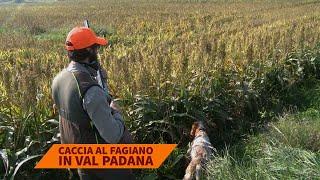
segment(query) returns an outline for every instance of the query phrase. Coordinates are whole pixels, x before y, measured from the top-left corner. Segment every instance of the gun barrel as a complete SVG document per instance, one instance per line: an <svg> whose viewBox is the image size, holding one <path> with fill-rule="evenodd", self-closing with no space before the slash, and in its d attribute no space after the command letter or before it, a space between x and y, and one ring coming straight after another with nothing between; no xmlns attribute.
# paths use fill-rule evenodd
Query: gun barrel
<svg viewBox="0 0 320 180"><path fill-rule="evenodd" d="M97 71L97 79L99 84L104 90L106 94L110 99L111 100L112 100L111 96L110 96L106 80L104 80L102 76L102 72L100 62L99 65L99 69ZM90 27L89 25L89 21L87 20L84 21L84 26L88 28Z"/></svg>

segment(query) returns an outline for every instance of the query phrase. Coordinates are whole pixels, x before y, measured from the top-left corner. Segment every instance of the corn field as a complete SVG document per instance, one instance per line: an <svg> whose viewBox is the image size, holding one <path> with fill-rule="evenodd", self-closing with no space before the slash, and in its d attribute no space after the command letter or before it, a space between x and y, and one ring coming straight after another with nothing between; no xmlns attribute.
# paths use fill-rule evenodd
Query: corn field
<svg viewBox="0 0 320 180"><path fill-rule="evenodd" d="M182 178L186 164L184 155L189 141L188 135L192 122L196 120L204 120L209 128L209 134L213 144L218 150L233 144L246 135L256 133L275 117L285 109L297 108L301 105L295 96L290 94L308 79L320 78L320 2L315 0L295 0L291 1L263 0L250 1L206 0L142 0L78 1L67 0L29 3L0 3L0 144L1 154L8 160L0 176L32 179L68 177L68 171L32 169L37 158L46 151L51 144L59 142L57 125L58 117L53 113L51 93L51 83L55 75L65 67L69 61L64 46L66 35L75 26L81 26L84 19L88 19L96 33L107 38L110 44L100 49L100 60L108 75L108 84L112 95L119 100L124 113L126 123L137 143L177 143L178 147L160 169L151 171L143 170L136 172L137 176L162 179Z"/></svg>

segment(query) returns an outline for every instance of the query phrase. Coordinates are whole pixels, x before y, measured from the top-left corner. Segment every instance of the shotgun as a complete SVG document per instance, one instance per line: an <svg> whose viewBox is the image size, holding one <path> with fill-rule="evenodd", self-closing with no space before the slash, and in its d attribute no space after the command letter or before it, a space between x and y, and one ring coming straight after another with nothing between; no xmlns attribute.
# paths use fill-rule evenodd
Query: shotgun
<svg viewBox="0 0 320 180"><path fill-rule="evenodd" d="M106 79L103 78L102 68L98 60L98 67L99 67L97 71L97 79L98 83L103 89L104 90L108 100L109 104L110 104L113 99L112 98L112 97L109 93L109 91L107 85ZM88 28L90 28L89 23L89 21L87 20L84 21L84 26Z"/></svg>

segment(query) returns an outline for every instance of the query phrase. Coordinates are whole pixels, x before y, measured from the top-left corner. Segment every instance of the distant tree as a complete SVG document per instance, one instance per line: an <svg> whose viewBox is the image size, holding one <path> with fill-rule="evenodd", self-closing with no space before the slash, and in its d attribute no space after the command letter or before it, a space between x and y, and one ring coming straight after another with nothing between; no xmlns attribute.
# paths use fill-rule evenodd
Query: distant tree
<svg viewBox="0 0 320 180"><path fill-rule="evenodd" d="M22 0L14 0L16 4L17 3L22 3L24 1Z"/></svg>

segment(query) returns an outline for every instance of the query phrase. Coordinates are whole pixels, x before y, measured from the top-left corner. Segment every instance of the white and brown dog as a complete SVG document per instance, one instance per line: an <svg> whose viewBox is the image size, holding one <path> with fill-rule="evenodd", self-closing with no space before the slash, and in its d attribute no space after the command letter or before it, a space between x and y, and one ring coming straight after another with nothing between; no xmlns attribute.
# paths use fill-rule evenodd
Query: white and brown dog
<svg viewBox="0 0 320 180"><path fill-rule="evenodd" d="M197 180L199 180L201 176L201 171L208 160L209 160L210 156L215 150L211 144L208 136L205 130L205 129L204 125L202 121L198 121L193 123L192 128L190 134L192 138L194 138L187 152L191 157L191 160L186 170L185 176L184 176L183 180L189 180L194 179L194 175L196 179Z"/></svg>

